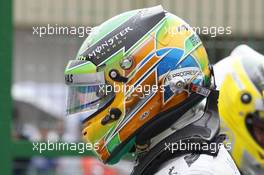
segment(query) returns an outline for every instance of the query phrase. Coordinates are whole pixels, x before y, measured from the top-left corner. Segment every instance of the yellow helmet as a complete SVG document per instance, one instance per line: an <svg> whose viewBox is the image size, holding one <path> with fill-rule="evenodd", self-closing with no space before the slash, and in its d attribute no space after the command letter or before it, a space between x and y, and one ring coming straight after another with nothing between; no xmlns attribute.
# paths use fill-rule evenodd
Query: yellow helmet
<svg viewBox="0 0 264 175"><path fill-rule="evenodd" d="M227 67L230 66L231 68L225 76L220 86L219 105L219 111L221 118L222 126L222 131L226 133L228 137L228 142L232 144L231 153L237 165L243 173L248 175L255 174L257 175L264 174L264 97L263 99L264 91L264 56L255 51L247 46L243 45L234 50L230 57L227 58ZM225 71L229 68L226 68L222 71Z"/></svg>

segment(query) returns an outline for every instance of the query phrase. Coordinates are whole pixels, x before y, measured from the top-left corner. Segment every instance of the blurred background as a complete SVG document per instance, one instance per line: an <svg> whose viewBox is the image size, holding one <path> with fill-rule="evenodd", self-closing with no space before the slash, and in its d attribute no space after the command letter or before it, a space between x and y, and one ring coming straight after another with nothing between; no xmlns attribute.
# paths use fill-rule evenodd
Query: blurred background
<svg viewBox="0 0 264 175"><path fill-rule="evenodd" d="M27 174L31 175L38 174L56 174L60 175L71 174L77 175L81 174L104 175L129 174L133 166L131 159L123 161L115 167L104 166L91 157L71 152L63 152L40 155L32 152L32 141L46 141L81 142L80 135L81 126L78 118L66 118L65 111L66 89L64 83L64 69L69 59L74 59L77 52L82 43L87 36L81 37L77 35L65 35L61 34L40 36L33 33L33 27L50 26L77 26L93 27L118 14L133 9L155 6L161 4L167 10L182 18L192 26L203 28L204 27L230 27L231 33L214 35L203 32L200 36L207 50L210 60L214 63L227 56L238 44L247 44L264 55L264 0L155 0L87 0L12 0L13 35L12 62L12 87L11 91L13 102L11 126L12 137L10 143L11 147L17 148L14 154L6 154L12 157L12 175ZM4 157L0 158L0 162L5 161ZM5 172L9 170L0 170Z"/></svg>

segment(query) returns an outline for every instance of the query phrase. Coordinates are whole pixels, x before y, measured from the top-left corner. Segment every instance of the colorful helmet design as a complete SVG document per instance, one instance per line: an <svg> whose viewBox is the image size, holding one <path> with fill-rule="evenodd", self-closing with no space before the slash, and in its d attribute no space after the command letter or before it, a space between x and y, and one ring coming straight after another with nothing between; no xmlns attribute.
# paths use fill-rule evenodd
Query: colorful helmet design
<svg viewBox="0 0 264 175"><path fill-rule="evenodd" d="M211 84L211 71L207 55L202 43L196 33L181 19L174 15L163 10L161 6L131 11L119 15L110 19L94 29L85 41L80 49L76 60L69 61L65 71L66 82L69 88L68 95L68 105L67 112L69 115L74 114L84 113L86 117L83 122L83 130L82 132L84 140L95 145L94 150L95 154L103 161L110 164L116 163L126 153L130 151L132 147L149 139L166 129L184 113L208 95L208 89Z"/></svg>
<svg viewBox="0 0 264 175"><path fill-rule="evenodd" d="M219 106L219 111L221 118L223 131L227 133L229 141L232 145L232 149L231 152L234 159L240 169L244 174L255 175L264 174L264 149L264 101L263 97L264 93L264 56L258 53L247 46L243 45L235 49L229 58L229 62L226 64L231 64L231 70L226 75L220 87Z"/></svg>

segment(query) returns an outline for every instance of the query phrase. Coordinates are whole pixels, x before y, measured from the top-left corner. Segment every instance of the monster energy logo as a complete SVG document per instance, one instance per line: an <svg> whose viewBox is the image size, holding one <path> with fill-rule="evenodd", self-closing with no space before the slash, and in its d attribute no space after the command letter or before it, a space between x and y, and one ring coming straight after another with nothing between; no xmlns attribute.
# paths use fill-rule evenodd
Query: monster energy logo
<svg viewBox="0 0 264 175"><path fill-rule="evenodd" d="M143 15L145 13L144 10L140 11L136 14L128 19L122 24L109 33L100 40L89 47L84 53L80 55L79 59L84 60L90 61L97 66L102 64L109 58L114 54L118 52L120 49L124 49L124 53L132 47L145 35L156 25L165 18L165 13L161 7L156 7L149 11L147 16Z"/></svg>
<svg viewBox="0 0 264 175"><path fill-rule="evenodd" d="M124 41L121 41L126 39L126 35L130 32L128 31L133 31L133 28L129 26L130 27L127 27L123 30L116 34L110 38L104 41L103 42L103 43L99 45L87 55L89 59L95 57L98 59L100 58L95 56L97 56L98 52L99 54L100 52L102 56L103 55L107 53L105 52L109 52L113 49L112 48L118 47L116 46L119 45Z"/></svg>

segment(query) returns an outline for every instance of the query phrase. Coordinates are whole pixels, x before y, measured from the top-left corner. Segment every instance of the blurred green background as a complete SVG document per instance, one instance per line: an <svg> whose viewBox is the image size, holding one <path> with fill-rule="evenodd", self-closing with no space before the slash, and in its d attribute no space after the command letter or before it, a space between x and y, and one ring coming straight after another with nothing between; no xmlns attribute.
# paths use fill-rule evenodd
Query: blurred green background
<svg viewBox="0 0 264 175"><path fill-rule="evenodd" d="M1 102L0 107L1 114L0 121L1 150L0 163L0 173L5 175L14 174L89 174L91 170L95 175L106 174L128 174L132 167L132 162L125 161L113 168L106 167L96 161L72 151L62 151L40 154L32 150L32 141L45 141L49 140L81 143L80 134L80 120L68 118L64 115L65 104L64 67L69 59L74 59L77 52L85 37L79 37L75 35L56 35L39 37L33 33L33 27L37 27L51 25L56 26L82 26L93 27L118 14L129 10L154 6L161 4L163 8L182 18L192 26L199 27L230 27L232 33L228 35L223 34L215 36L202 34L200 36L205 45L210 59L213 63L227 56L238 44L247 44L263 54L264 50L264 0L258 0L131 0L33 0L2 0L0 6L1 15L3 19L0 32L1 40L0 62L1 74L0 98ZM93 167L93 171L88 168Z"/></svg>

